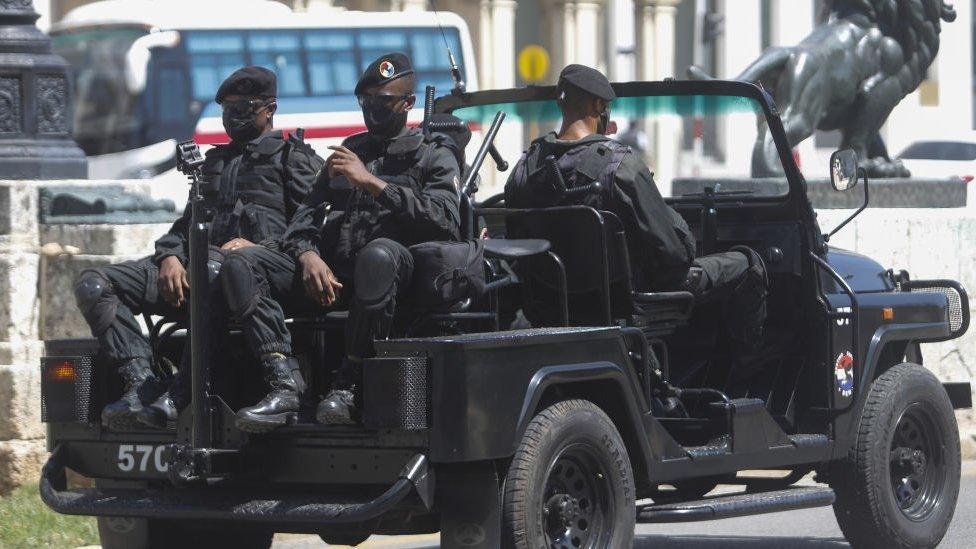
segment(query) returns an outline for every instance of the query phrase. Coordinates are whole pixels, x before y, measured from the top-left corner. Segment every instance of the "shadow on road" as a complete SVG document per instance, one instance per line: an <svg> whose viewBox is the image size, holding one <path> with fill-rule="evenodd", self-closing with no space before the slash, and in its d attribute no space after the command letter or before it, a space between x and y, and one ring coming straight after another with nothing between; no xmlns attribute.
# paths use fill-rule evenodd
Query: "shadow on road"
<svg viewBox="0 0 976 549"><path fill-rule="evenodd" d="M849 549L849 544L842 538L827 539L809 538L732 536L685 536L663 535L640 535L635 537L633 549L707 549L730 548L773 549Z"/></svg>

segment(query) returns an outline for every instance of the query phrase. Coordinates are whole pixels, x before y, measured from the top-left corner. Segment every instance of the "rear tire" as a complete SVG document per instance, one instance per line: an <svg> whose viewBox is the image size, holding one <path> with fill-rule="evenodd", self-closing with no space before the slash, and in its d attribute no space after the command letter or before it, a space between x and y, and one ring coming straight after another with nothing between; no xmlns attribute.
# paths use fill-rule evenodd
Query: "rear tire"
<svg viewBox="0 0 976 549"><path fill-rule="evenodd" d="M584 400L570 400L557 403L538 413L529 424L508 470L504 485L503 522L503 545L519 549L537 549L541 547L563 547L575 549L603 549L609 547L631 547L633 539L636 513L634 479L626 448L619 433L610 418L595 404Z"/></svg>
<svg viewBox="0 0 976 549"><path fill-rule="evenodd" d="M870 387L859 422L857 440L849 458L833 465L829 481L836 494L834 510L841 529L853 547L930 548L937 546L946 533L956 505L960 480L960 451L958 429L952 405L941 383L927 370L917 364L903 363L892 368L879 377Z"/></svg>

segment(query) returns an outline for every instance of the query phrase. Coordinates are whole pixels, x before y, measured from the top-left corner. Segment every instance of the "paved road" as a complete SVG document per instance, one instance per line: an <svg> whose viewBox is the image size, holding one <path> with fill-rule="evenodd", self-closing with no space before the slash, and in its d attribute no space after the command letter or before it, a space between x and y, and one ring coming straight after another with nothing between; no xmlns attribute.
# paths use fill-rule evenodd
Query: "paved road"
<svg viewBox="0 0 976 549"><path fill-rule="evenodd" d="M830 507L698 523L638 526L634 547L640 549L828 549L849 547L843 538ZM940 549L972 549L976 544L976 461L965 464L961 490L954 519ZM436 535L424 536L404 536L393 538L375 536L359 547L389 548L405 549L409 548L426 549L438 547ZM273 549L306 549L328 547L316 537L288 536L276 541Z"/></svg>

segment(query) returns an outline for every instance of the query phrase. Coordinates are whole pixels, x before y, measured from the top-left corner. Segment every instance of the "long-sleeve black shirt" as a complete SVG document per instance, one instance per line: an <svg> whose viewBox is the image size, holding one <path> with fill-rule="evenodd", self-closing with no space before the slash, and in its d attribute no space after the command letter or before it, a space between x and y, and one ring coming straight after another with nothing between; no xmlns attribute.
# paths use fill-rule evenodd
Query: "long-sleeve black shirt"
<svg viewBox="0 0 976 549"><path fill-rule="evenodd" d="M343 144L357 154L369 171L388 184L376 198L365 190L351 186L342 176L332 180L325 170L321 172L304 204L298 208L286 233L284 250L295 258L310 250L316 250L340 277L350 277L356 254L369 242L378 238L389 238L407 246L422 242L440 240L458 240L459 233L458 163L450 149L427 141L421 131L409 127L392 139L380 143L367 134L358 134L347 139Z"/></svg>

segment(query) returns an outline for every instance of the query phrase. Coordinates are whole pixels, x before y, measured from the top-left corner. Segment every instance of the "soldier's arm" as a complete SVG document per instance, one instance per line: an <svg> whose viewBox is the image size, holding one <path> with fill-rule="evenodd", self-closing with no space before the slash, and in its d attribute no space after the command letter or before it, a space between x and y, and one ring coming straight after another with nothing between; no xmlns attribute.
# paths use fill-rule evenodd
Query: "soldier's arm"
<svg viewBox="0 0 976 549"><path fill-rule="evenodd" d="M523 154L512 170L504 188L505 204L507 207L518 208L526 208L536 206L538 201L535 198L536 193L525 174L526 166L527 152Z"/></svg>
<svg viewBox="0 0 976 549"><path fill-rule="evenodd" d="M686 224L663 199L654 181L651 173L641 160L632 155L627 155L615 174L615 183L611 198L611 210L621 218L627 234L636 234L646 253L644 258L633 258L638 261L648 261L654 269L673 269L689 266L694 258L694 243Z"/></svg>
<svg viewBox="0 0 976 549"><path fill-rule="evenodd" d="M283 237L283 250L296 260L301 254L310 250L318 252L318 246L320 238L320 230L328 207L329 191L329 177L323 170L317 178L302 203L298 205L291 219Z"/></svg>
<svg viewBox="0 0 976 549"><path fill-rule="evenodd" d="M446 148L436 147L430 151L431 156L419 192L401 185L386 185L382 192L376 197L377 201L390 210L408 221L416 232L415 237L419 240L456 240L459 236L459 199L458 188L460 173L455 156Z"/></svg>
<svg viewBox="0 0 976 549"><path fill-rule="evenodd" d="M285 198L286 216L290 221L311 191L321 170L326 162L310 147L304 143L293 146L286 165Z"/></svg>
<svg viewBox="0 0 976 549"><path fill-rule="evenodd" d="M188 238L188 231L191 221L191 207L190 198L188 197L187 203L181 216L173 223L168 232L155 241L155 252L153 256L153 261L158 267L166 257L173 256L177 257L185 266L188 262L188 255L189 251Z"/></svg>

